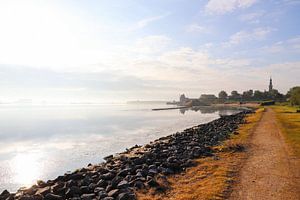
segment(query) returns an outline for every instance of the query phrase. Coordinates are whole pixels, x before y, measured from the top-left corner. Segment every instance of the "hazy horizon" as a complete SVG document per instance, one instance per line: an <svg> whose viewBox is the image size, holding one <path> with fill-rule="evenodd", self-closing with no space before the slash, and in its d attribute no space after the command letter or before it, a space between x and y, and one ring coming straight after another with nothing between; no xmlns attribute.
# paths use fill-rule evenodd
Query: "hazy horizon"
<svg viewBox="0 0 300 200"><path fill-rule="evenodd" d="M176 100L182 92L190 97L198 97L203 93L217 94L221 89L230 93L233 89L241 92L249 89L267 91L270 76L272 76L274 88L285 94L289 88L300 84L300 12L300 2L295 0L202 0L170 0L136 1L132 0L112 1L79 1L63 0L44 1L30 0L26 1L4 0L0 2L0 102L9 102L21 99L31 99L35 102L124 102L134 100Z"/></svg>

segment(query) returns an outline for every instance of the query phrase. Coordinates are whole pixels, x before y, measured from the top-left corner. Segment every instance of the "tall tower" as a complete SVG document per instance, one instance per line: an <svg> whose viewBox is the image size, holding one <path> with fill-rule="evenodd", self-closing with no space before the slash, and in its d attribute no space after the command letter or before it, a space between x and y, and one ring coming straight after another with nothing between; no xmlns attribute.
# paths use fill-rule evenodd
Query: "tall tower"
<svg viewBox="0 0 300 200"><path fill-rule="evenodd" d="M270 93L273 89L272 78L270 76L269 87L269 91Z"/></svg>

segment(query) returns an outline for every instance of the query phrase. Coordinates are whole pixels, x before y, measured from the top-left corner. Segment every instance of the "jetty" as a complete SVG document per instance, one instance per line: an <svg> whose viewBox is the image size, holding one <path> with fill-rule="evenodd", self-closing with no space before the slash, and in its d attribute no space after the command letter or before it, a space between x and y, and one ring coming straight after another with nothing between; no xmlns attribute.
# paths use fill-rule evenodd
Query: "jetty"
<svg viewBox="0 0 300 200"><path fill-rule="evenodd" d="M161 108L155 108L151 110L153 111L168 110L177 109L183 109L190 108L190 106L177 106L179 107L175 107Z"/></svg>

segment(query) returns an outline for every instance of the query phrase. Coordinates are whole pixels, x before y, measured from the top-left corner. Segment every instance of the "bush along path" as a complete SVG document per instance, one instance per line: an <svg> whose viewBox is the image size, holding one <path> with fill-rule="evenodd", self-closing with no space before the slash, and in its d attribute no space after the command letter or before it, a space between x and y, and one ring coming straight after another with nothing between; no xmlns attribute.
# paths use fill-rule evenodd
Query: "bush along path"
<svg viewBox="0 0 300 200"><path fill-rule="evenodd" d="M194 166L194 159L212 155L212 151L211 147L216 145L228 138L231 133L235 132L240 124L245 123L244 119L247 114L253 112L247 110L233 115L225 116L206 124L199 125L171 135L157 139L149 144L142 146L135 146L115 156L111 155L104 158L106 162L95 165L90 164L86 167L60 176L53 180L43 181L38 181L36 185L26 189L20 189L15 193L10 193L5 190L0 195L0 200L9 200L13 199L26 200L55 200L70 199L75 200L79 199L88 200L98 199L102 200L132 200L136 199L135 191L141 189L148 189L152 188L158 191L167 189L157 179L166 179L166 176L182 172L189 167Z"/></svg>

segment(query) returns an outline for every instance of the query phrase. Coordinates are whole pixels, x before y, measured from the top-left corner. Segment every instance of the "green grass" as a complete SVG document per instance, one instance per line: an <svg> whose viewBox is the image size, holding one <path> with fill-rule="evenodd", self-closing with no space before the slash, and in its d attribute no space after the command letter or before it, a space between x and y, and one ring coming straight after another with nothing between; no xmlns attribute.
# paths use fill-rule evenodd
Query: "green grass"
<svg viewBox="0 0 300 200"><path fill-rule="evenodd" d="M300 108L289 106L282 106L276 105L278 106L272 106L273 109L276 113L278 121L281 123L282 129L283 132L288 144L292 147L293 151L297 157L300 157L300 114L295 111Z"/></svg>

